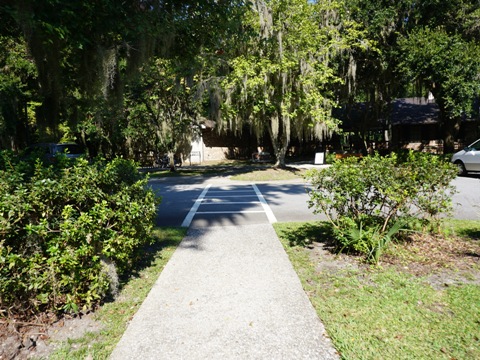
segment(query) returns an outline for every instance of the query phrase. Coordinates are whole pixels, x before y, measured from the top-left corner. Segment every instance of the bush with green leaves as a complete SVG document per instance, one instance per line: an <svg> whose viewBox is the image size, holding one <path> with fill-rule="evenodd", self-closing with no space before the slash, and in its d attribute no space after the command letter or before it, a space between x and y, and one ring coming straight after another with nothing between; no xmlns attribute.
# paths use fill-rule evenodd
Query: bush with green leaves
<svg viewBox="0 0 480 360"><path fill-rule="evenodd" d="M142 245L149 241L158 202L153 192L146 188L146 179L139 175L134 162L121 159L90 164L84 158L73 162L60 160L55 164L46 166L37 160L33 165L20 161L15 161L11 155L3 153L0 162L0 271L0 311L26 315L42 311L77 311L81 308L90 308L114 291L117 276L130 267Z"/></svg>
<svg viewBox="0 0 480 360"><path fill-rule="evenodd" d="M359 159L349 158L335 162L332 166L322 170L311 169L306 176L313 186L309 191L309 206L316 213L324 213L332 225L340 249L352 250L366 254L369 260L377 262L383 250L402 228L407 228L415 222L431 228L438 224L441 215L450 213L452 209L451 196L455 190L451 183L456 175L455 167L438 157L428 154L410 151L402 160L394 154L384 157L377 155Z"/></svg>

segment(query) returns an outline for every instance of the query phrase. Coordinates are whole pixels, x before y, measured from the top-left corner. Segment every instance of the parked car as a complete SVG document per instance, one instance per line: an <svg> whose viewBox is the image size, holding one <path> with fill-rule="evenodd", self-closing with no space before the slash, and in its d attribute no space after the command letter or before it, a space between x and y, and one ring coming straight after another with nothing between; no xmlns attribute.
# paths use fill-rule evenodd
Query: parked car
<svg viewBox="0 0 480 360"><path fill-rule="evenodd" d="M46 160L51 162L55 161L55 157L59 156L61 153L69 159L75 159L79 157L86 155L81 146L75 143L38 143L30 146L27 150L27 154L36 153L41 154Z"/></svg>
<svg viewBox="0 0 480 360"><path fill-rule="evenodd" d="M451 162L457 165L459 175L465 175L471 172L480 172L480 138L476 141L462 150L456 153L452 157Z"/></svg>

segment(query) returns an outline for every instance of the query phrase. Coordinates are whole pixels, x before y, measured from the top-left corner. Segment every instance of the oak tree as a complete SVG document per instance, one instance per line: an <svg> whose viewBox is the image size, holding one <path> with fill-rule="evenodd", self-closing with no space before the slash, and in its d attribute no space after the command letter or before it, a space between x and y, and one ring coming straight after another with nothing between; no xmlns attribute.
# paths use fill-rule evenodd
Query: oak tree
<svg viewBox="0 0 480 360"><path fill-rule="evenodd" d="M265 133L269 134L275 154L277 167L284 167L286 155L290 139L321 139L327 136L337 128L338 123L332 116L331 111L335 103L333 85L341 79L335 74L333 60L338 53L349 46L345 38L359 36L354 23L344 23L342 17L342 9L340 2L315 2L304 0L275 0L271 1L255 0L247 11L243 21L244 35L238 42L235 56L227 60L230 70L221 83L224 93L224 101L220 111L223 124L239 132L243 130L243 124L247 123L258 138Z"/></svg>

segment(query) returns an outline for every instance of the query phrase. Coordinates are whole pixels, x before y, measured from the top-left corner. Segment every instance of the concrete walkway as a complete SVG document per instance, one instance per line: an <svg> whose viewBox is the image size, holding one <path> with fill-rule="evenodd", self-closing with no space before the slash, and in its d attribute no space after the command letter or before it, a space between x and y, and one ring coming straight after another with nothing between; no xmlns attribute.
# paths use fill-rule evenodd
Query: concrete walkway
<svg viewBox="0 0 480 360"><path fill-rule="evenodd" d="M302 288L299 280L271 224L248 225L201 228L190 228L187 235L168 263L146 299L133 319L113 353L110 359L314 359L338 359L339 357L325 333L324 328Z"/></svg>

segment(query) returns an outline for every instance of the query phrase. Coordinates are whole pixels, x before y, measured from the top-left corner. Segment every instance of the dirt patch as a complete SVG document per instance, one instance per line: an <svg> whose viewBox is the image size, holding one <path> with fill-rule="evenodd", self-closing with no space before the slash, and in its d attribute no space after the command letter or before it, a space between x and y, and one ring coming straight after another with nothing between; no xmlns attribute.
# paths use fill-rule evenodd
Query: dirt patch
<svg viewBox="0 0 480 360"><path fill-rule="evenodd" d="M480 285L480 239L466 239L458 237L416 235L407 242L400 244L396 244L384 254L379 265L384 268L393 267L397 271L423 278L427 283L436 289L440 289L449 286L468 283ZM356 270L362 273L370 270L372 265L365 263L363 256L359 256L352 254L336 254L328 244L320 243L313 243L310 247L310 258L316 265L317 272L324 272L330 274L335 274L347 270Z"/></svg>
<svg viewBox="0 0 480 360"><path fill-rule="evenodd" d="M420 277L424 277L431 286L437 289L448 286L458 284L467 283L480 285L480 240L468 240L458 237L450 237L417 235L410 241L402 245L398 245L388 254L383 259L384 263L394 267L399 271L407 272Z"/></svg>
<svg viewBox="0 0 480 360"><path fill-rule="evenodd" d="M60 342L81 337L88 332L99 332L102 328L101 323L95 320L93 312L73 317L66 316L60 319L45 314L38 318L28 322L11 320L7 321L0 318L0 360L40 358L46 358L59 346Z"/></svg>

